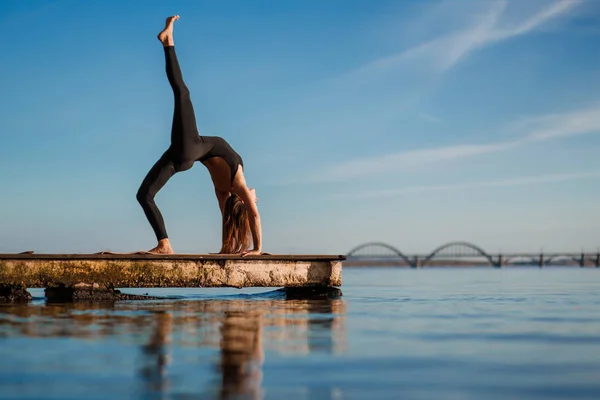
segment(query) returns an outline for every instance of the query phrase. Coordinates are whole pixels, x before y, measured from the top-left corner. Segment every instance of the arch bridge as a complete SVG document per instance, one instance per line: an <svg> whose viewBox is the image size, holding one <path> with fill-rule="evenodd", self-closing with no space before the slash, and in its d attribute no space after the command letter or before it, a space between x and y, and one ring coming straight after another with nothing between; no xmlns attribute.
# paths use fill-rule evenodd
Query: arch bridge
<svg viewBox="0 0 600 400"><path fill-rule="evenodd" d="M442 245L427 254L408 254L389 244L382 242L368 242L355 247L349 251L346 255L349 264L365 263L374 264L380 263L385 264L403 264L414 268L435 265L477 265L486 264L496 268L506 265L533 265L542 267L548 265L578 265L582 267L588 265L600 266L600 253L545 253L520 253L492 254L487 252L479 246L465 241L454 241Z"/></svg>

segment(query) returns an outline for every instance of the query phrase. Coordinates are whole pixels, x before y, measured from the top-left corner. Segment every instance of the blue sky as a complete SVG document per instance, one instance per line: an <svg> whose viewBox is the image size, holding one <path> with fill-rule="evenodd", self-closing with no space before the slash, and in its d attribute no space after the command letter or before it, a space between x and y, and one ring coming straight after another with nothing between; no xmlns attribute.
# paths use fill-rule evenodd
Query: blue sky
<svg viewBox="0 0 600 400"><path fill-rule="evenodd" d="M263 1L6 1L0 2L0 26L6 37L0 70L3 94L0 98L0 194L0 251L79 252L143 250L154 246L155 237L134 195L147 171L169 145L173 98L164 73L164 56L156 36L168 15L180 14L175 29L175 43L185 79L191 91L201 134L223 136L244 157L247 183L256 188L263 225L264 250L276 253L344 253L365 241L384 241L408 253L427 252L447 241L468 240L490 251L596 251L600 246L600 52L600 3L592 1ZM200 163L190 170L174 176L156 197L176 252L212 253L220 248L220 215L208 172Z"/></svg>

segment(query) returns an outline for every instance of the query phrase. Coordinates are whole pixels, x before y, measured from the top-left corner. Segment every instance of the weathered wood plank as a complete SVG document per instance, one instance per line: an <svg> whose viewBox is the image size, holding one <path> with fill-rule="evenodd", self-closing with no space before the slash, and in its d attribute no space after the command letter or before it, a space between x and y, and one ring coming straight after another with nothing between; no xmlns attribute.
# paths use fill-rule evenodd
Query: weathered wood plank
<svg viewBox="0 0 600 400"><path fill-rule="evenodd" d="M266 255L262 256L200 255L189 254L167 255L135 254L0 254L0 283L24 283L27 287L34 288L46 287L51 284L73 285L79 283L95 283L110 287L275 287L342 286L342 262L345 256L311 255Z"/></svg>

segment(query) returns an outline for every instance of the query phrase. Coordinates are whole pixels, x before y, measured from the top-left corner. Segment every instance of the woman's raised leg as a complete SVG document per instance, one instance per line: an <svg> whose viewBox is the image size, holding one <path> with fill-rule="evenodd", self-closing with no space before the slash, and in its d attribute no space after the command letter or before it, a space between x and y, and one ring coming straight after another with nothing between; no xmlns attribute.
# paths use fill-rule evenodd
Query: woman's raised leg
<svg viewBox="0 0 600 400"><path fill-rule="evenodd" d="M180 157L185 159L188 151L192 148L194 141L197 140L198 134L195 115L190 96L189 90L184 81L174 46L173 33L173 24L180 16L177 15L167 18L165 29L157 36L163 45L165 56L166 73L174 94L174 110L171 136L172 148Z"/></svg>

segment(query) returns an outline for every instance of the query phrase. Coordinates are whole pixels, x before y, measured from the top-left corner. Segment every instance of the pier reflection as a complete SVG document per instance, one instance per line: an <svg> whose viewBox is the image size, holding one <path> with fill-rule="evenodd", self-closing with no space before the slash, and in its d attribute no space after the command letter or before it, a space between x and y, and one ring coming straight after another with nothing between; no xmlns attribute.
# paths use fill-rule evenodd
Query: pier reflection
<svg viewBox="0 0 600 400"><path fill-rule="evenodd" d="M64 337L101 341L111 337L118 337L120 341L136 346L136 371L142 393L169 394L173 390L174 382L182 380L181 375L174 379L173 370L182 371L182 363L197 370L199 374L213 374L201 390L211 398L262 398L263 365L271 355L307 355L315 353L344 353L346 346L346 308L344 300L303 300L229 299L178 300L143 302L0 305L0 337L30 337L41 338ZM192 361L180 355L195 350L201 349L211 357L199 357ZM189 379L193 379L194 372L184 372Z"/></svg>

